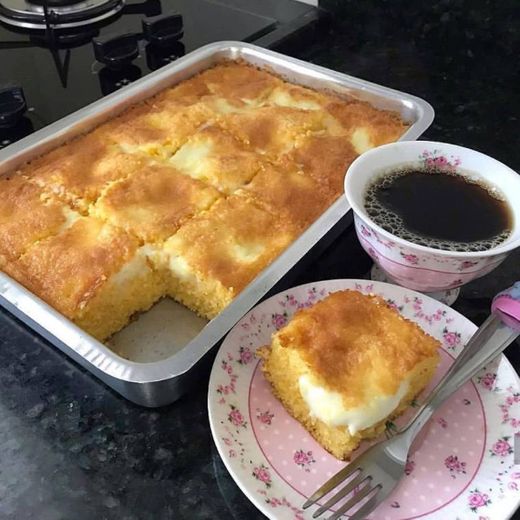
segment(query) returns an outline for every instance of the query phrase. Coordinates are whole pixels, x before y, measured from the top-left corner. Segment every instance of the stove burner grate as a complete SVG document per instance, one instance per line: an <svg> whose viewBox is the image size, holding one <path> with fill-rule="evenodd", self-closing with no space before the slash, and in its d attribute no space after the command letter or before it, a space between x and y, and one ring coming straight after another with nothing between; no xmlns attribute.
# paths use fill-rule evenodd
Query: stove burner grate
<svg viewBox="0 0 520 520"><path fill-rule="evenodd" d="M20 28L40 30L59 29L68 29L96 23L118 14L125 5L125 0L0 0L0 21L6 24Z"/></svg>
<svg viewBox="0 0 520 520"><path fill-rule="evenodd" d="M42 6L46 4L50 7L61 7L74 5L79 3L78 0L26 0L26 3L31 4L39 5Z"/></svg>

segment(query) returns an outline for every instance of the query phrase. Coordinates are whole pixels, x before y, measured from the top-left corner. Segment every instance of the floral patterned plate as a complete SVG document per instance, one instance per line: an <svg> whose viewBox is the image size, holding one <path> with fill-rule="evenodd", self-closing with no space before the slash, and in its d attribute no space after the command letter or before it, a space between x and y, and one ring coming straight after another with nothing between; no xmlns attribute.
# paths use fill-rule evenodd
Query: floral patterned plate
<svg viewBox="0 0 520 520"><path fill-rule="evenodd" d="M219 452L228 470L247 497L269 518L298 520L310 518L314 509L303 512L300 506L314 490L344 465L320 447L301 425L290 416L272 394L262 375L254 350L269 343L271 334L286 323L297 309L308 306L337 290L353 289L382 296L406 317L415 321L427 332L442 341L441 363L435 380L443 374L475 330L475 325L449 307L413 291L385 283L360 280L333 280L304 285L281 293L261 303L242 318L225 339L216 358L211 375L208 400L211 429ZM513 447L514 433L520 433L520 380L507 360L502 356L461 389L439 409L416 441L416 448L408 461L405 477L396 490L369 518L376 520L399 520L420 518L426 520L498 520L511 517L520 503L520 465L514 466ZM407 417L402 417L396 423L401 424ZM389 422L389 429L397 426Z"/></svg>

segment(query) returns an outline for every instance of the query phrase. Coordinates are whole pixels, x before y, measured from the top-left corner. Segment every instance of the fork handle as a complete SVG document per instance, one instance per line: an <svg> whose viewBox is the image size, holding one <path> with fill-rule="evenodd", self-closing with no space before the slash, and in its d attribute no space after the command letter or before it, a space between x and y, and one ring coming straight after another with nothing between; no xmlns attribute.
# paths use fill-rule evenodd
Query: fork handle
<svg viewBox="0 0 520 520"><path fill-rule="evenodd" d="M492 313L471 338L461 353L410 422L400 433L409 438L408 447L419 431L444 401L507 347L520 334L520 282L516 282L513 287L501 293L493 300Z"/></svg>

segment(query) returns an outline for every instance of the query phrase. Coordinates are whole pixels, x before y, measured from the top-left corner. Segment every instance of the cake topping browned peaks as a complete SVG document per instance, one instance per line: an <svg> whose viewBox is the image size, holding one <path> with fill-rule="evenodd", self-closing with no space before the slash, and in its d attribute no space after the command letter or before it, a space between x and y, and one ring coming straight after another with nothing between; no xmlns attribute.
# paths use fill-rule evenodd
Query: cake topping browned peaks
<svg viewBox="0 0 520 520"><path fill-rule="evenodd" d="M215 316L342 194L345 169L361 150L398 138L406 126L396 117L362 102L292 84L273 74L242 62L224 62L203 71L136 104L101 125L23 166L12 181L0 181L0 267L101 339L118 330L133 312L148 308L160 296L169 295L208 319ZM88 312L77 313L77 308L90 286L103 289L94 291L97 297L88 301ZM119 312L115 294L120 294Z"/></svg>
<svg viewBox="0 0 520 520"><path fill-rule="evenodd" d="M0 254L9 260L14 261L22 255L33 243L58 232L78 215L67 206L48 194L44 193L42 189L36 185L29 182L20 175L14 174L10 177L0 178Z"/></svg>
<svg viewBox="0 0 520 520"><path fill-rule="evenodd" d="M160 164L148 164L137 173L121 181L112 184L97 201L91 212L100 217L136 236L143 242L156 242L165 240L176 232L182 224L198 213L210 207L220 196L217 190L197 180L182 174L173 167Z"/></svg>
<svg viewBox="0 0 520 520"><path fill-rule="evenodd" d="M403 318L379 296L366 296L356 291L347 290L333 293L310 308L298 311L288 326L277 334L281 346L298 350L301 356L312 369L312 374L317 378L320 385L338 392L343 392L363 402L368 385L382 393L395 394L400 383L417 364L435 354L439 342L426 334L414 323Z"/></svg>

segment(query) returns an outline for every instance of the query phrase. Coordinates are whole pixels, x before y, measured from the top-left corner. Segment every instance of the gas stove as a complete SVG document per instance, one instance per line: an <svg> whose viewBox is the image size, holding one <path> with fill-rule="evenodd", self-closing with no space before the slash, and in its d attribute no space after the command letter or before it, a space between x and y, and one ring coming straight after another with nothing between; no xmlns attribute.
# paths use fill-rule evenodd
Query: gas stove
<svg viewBox="0 0 520 520"><path fill-rule="evenodd" d="M0 5L0 20L6 24L15 27L27 29L36 29L45 30L51 27L57 29L70 29L103 21L111 18L124 8L124 0L5 0L1 0Z"/></svg>
<svg viewBox="0 0 520 520"><path fill-rule="evenodd" d="M319 9L289 0L166 0L0 0L0 149L23 137L173 61L179 57L203 45L220 40L241 40L284 51L313 41L327 19Z"/></svg>

